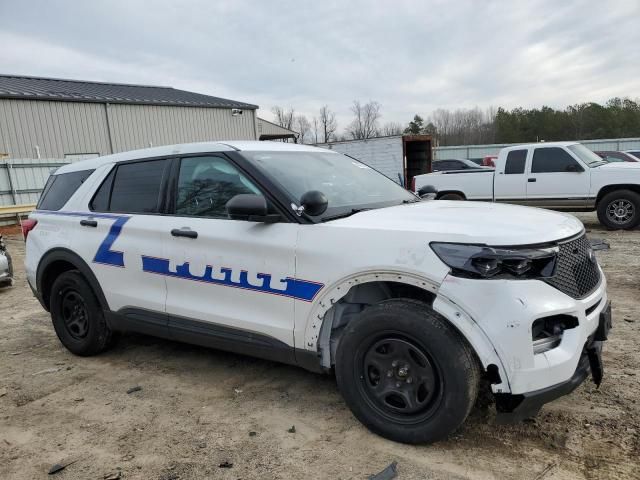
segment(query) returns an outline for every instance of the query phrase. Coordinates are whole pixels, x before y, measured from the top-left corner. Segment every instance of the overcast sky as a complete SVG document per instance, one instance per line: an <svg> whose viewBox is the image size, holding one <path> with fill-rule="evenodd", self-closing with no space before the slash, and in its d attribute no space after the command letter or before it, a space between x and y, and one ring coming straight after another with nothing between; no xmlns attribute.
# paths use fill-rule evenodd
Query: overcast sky
<svg viewBox="0 0 640 480"><path fill-rule="evenodd" d="M311 118L324 103L338 113L340 131L349 121L352 100L377 100L382 106L382 121L408 122L415 112L427 116L436 108L563 106L577 102L605 100L613 96L640 97L640 0L434 1L349 1L203 0L157 1L114 0L70 1L0 0L0 73L171 86L260 105L260 115L270 120L272 105L292 106Z"/></svg>

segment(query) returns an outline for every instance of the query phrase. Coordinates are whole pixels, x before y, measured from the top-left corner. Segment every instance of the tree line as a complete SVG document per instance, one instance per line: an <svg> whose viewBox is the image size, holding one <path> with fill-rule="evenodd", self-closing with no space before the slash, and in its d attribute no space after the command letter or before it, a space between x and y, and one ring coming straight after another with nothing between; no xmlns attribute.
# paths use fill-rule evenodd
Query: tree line
<svg viewBox="0 0 640 480"><path fill-rule="evenodd" d="M540 108L526 109L518 107L510 110L500 107L461 109L436 109L426 119L417 114L406 124L395 122L381 123L381 105L375 101L363 103L355 99L350 108L353 118L340 134L335 113L325 104L310 121L303 115L296 115L293 107L287 110L277 106L272 109L276 124L299 133L298 141L302 143L324 143L352 139L360 139L403 134L431 134L440 146L500 143L508 143L609 138L640 137L640 100L616 97L609 100L603 105L593 102L572 105L562 109L556 109L546 106Z"/></svg>

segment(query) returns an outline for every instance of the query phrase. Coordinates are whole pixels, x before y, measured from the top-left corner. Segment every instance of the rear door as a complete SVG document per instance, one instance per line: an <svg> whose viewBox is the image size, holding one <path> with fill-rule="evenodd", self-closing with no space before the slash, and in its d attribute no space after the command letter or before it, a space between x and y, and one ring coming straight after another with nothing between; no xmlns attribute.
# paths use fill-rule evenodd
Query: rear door
<svg viewBox="0 0 640 480"><path fill-rule="evenodd" d="M588 194L590 190L590 173L588 168L583 167L581 163L564 148L555 146L534 148L530 166L530 172L527 176L527 204L540 207L560 209L584 208L586 206Z"/></svg>
<svg viewBox="0 0 640 480"><path fill-rule="evenodd" d="M295 247L298 224L284 222L271 224L230 219L226 212L226 203L236 194L263 194L259 186L225 156L217 154L181 158L175 170L175 205L158 236L165 244L163 257L146 259L145 269L166 280L168 292L166 305L171 335L179 340L288 361L287 355L293 355L294 301L297 294L295 278Z"/></svg>
<svg viewBox="0 0 640 480"><path fill-rule="evenodd" d="M162 336L167 336L165 308L166 284L164 278L143 272L142 256L161 256L163 246L159 236L160 232L167 230L163 227L164 217L158 213L163 209L163 184L168 180L170 161L165 159L155 159L120 163L112 167L89 203L89 213L77 219L79 229L74 249L87 259L103 290L111 310L123 314L129 324L122 326Z"/></svg>
<svg viewBox="0 0 640 480"><path fill-rule="evenodd" d="M505 163L496 169L494 179L494 197L497 202L515 203L516 204L525 203L527 198L527 179L525 173L528 153L528 149L523 149L512 150L507 153Z"/></svg>

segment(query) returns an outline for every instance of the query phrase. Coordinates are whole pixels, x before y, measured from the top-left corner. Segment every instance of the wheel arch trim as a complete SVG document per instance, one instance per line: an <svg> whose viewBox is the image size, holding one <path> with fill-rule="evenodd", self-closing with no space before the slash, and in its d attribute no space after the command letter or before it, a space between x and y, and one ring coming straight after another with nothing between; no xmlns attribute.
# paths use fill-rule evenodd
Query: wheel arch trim
<svg viewBox="0 0 640 480"><path fill-rule="evenodd" d="M44 296L43 282L45 273L50 266L56 262L61 261L66 262L74 266L86 279L97 298L100 305L103 310L109 310L109 306L103 291L94 273L89 266L79 255L68 249L60 247L49 250L44 254L39 263L36 274L36 288L42 304L48 311L48 301Z"/></svg>

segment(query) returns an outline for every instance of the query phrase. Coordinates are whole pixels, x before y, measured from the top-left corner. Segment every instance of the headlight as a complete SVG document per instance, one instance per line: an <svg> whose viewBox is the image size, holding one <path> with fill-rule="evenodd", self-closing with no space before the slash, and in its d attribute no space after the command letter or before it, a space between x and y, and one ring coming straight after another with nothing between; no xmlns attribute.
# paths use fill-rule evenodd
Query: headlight
<svg viewBox="0 0 640 480"><path fill-rule="evenodd" d="M452 269L452 275L470 278L516 278L520 279L543 278L553 276L558 248L554 247L548 248L510 248L463 244L439 243L434 242L429 245L439 258Z"/></svg>

